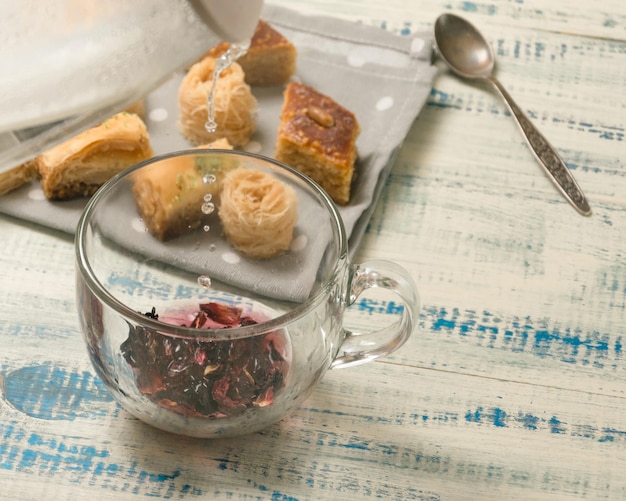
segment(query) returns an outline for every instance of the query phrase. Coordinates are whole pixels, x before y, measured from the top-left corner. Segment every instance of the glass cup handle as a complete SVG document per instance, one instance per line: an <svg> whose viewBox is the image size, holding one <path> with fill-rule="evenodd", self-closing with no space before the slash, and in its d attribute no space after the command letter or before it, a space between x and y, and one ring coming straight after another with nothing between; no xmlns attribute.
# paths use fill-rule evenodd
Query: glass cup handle
<svg viewBox="0 0 626 501"><path fill-rule="evenodd" d="M395 351L405 343L412 333L417 321L420 304L416 285L406 270L393 262L381 260L372 260L350 266L349 279L349 286L347 306L352 305L367 288L382 288L396 293L403 300L403 309L399 320L381 329L372 332L362 333L350 331L344 328L344 339L335 358L331 364L331 368L340 368L358 365L372 361Z"/></svg>

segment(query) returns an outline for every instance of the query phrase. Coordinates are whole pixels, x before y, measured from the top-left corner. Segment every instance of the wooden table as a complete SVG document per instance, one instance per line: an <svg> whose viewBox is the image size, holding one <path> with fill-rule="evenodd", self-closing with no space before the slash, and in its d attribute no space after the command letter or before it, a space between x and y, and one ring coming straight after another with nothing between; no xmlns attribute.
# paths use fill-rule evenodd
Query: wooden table
<svg viewBox="0 0 626 501"><path fill-rule="evenodd" d="M461 81L442 69L427 104L407 137L356 259L384 257L404 265L418 282L423 303L418 329L407 344L391 357L357 368L330 371L302 407L277 425L253 435L231 440L201 441L163 434L133 419L113 401L93 374L78 328L74 297L72 237L0 215L0 495L1 499L261 499L284 500L327 499L626 499L626 95L626 4L621 0L587 2L522 0L447 2L440 0L279 0L281 4L307 12L337 16L405 34L431 28L437 15L450 10L471 20L487 35L498 57L498 77L561 154L592 203L593 216L582 218L562 199L536 163L502 102L486 87ZM388 303L372 298L353 307L351 318L356 324L396 318Z"/></svg>

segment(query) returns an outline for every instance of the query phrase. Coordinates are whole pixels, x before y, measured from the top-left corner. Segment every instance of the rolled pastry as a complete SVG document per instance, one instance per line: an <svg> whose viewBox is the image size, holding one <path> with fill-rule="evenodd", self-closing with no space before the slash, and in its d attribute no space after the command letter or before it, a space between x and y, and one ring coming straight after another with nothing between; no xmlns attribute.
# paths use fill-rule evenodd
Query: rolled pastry
<svg viewBox="0 0 626 501"><path fill-rule="evenodd" d="M214 92L213 102L216 127L214 132L208 131L205 126L208 116L207 98L211 90L217 58L207 57L191 67L181 83L178 96L179 108L179 127L184 136L194 145L211 142L225 137L233 147L241 146L247 144L256 127L257 100L252 94L250 87L244 81L244 72L237 63L233 63L219 74Z"/></svg>
<svg viewBox="0 0 626 501"><path fill-rule="evenodd" d="M285 184L271 175L258 170L239 168L228 173L224 178L220 200L219 214L225 235L232 246L244 254L256 258L269 258L289 248L293 237L293 232L298 219L298 201L293 188Z"/></svg>

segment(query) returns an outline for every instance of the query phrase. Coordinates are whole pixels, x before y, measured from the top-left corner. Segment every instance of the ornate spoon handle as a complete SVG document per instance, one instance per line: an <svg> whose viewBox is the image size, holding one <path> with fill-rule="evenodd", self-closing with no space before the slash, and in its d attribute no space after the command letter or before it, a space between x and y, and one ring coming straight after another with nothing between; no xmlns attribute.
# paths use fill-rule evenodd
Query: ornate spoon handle
<svg viewBox="0 0 626 501"><path fill-rule="evenodd" d="M574 208L583 215L587 216L591 215L591 209L585 196L567 167L555 149L531 122L496 78L491 76L486 79L494 86L501 95L514 116L535 156L558 189Z"/></svg>

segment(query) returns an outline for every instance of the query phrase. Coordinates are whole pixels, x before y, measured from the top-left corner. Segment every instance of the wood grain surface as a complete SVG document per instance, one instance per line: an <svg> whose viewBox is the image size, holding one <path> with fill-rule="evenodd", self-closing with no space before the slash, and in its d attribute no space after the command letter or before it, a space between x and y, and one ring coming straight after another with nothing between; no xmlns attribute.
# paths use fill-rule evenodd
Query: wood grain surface
<svg viewBox="0 0 626 501"><path fill-rule="evenodd" d="M273 0L305 13L325 14L379 27L404 36L431 27L438 14L451 11L469 19L486 35L497 55L497 77L559 152L589 199L594 213L588 219L577 214L557 192L533 158L506 107L488 87L459 80L442 67L428 102L404 143L355 259L386 258L402 264L418 283L422 304L418 328L408 343L390 357L359 367L329 371L304 405L277 425L243 438L209 441L174 436L154 430L131 417L113 401L93 372L78 327L74 294L74 249L71 237L0 215L0 499L120 499L343 500L626 499L626 4L622 0L572 1L504 0L483 2L426 0ZM362 330L394 321L399 311L392 297L374 295L363 297L350 309L348 321Z"/></svg>

